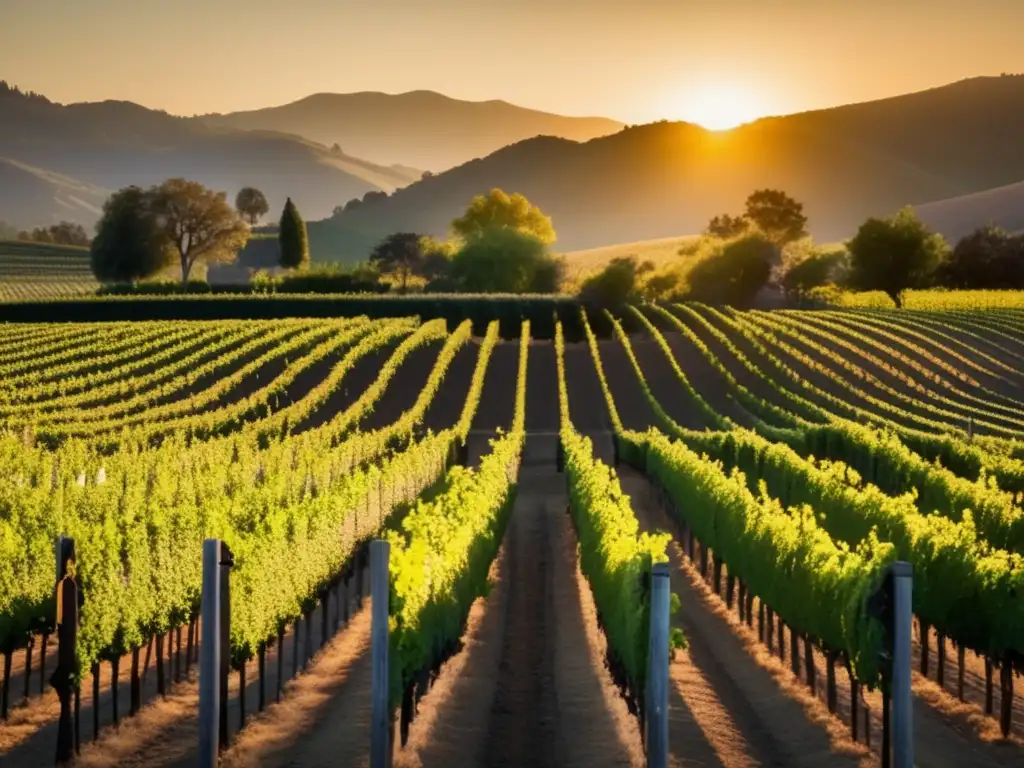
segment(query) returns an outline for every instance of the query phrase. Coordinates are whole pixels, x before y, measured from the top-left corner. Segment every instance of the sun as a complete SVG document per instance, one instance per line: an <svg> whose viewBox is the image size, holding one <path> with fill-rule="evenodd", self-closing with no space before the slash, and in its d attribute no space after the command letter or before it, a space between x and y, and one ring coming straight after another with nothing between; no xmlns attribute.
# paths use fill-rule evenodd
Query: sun
<svg viewBox="0 0 1024 768"><path fill-rule="evenodd" d="M709 130L716 131L727 130L757 119L765 114L759 98L752 90L733 85L719 84L721 85L707 85L688 90L677 100L677 109L684 120L698 124Z"/></svg>

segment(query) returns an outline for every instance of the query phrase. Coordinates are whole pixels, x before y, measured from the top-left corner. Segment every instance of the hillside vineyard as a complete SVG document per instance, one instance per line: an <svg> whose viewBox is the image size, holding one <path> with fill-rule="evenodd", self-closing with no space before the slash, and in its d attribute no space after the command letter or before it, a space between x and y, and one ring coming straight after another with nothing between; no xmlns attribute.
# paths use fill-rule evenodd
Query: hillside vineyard
<svg viewBox="0 0 1024 768"><path fill-rule="evenodd" d="M0 346L0 649L4 658L0 764L29 765L52 761L53 729L18 725L56 721L46 676L55 666L54 543L63 534L76 542L75 578L83 595L77 644L81 748L158 695L195 688L204 538L222 538L235 556L230 578L231 764L246 764L244 727L275 698L288 707L287 677L310 674L367 637L367 542L383 537L391 543L391 709L401 728L395 759L445 766L457 754L473 765L636 764L647 671L651 565L668 562L678 603L671 618L677 653L671 665L671 754L710 764L845 765L881 745L883 628L866 606L892 561L912 564L919 765L1020 765L1024 712L1015 679L1024 669L1024 309L753 311L675 304L635 306L599 319L612 335L598 339L584 314L582 340L532 340L528 321L516 339L501 339L496 321L479 337L468 320L454 327L416 317L5 325ZM366 756L369 726L347 717L343 726L320 725L279 749L300 762L328 753L353 762ZM346 708L370 706L359 681L369 662L356 653L349 673L330 690ZM172 726L149 726L170 743Z"/></svg>

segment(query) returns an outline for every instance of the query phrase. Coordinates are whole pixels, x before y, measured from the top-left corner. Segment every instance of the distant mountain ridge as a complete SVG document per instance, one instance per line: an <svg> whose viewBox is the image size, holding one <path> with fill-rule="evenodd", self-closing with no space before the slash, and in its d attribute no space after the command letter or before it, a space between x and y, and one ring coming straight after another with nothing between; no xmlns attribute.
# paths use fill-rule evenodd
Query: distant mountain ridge
<svg viewBox="0 0 1024 768"><path fill-rule="evenodd" d="M867 216L891 214L900 207L953 199L1024 180L1024 153L1019 148L1024 129L1024 75L969 79L926 91L877 101L760 120L728 132L714 133L692 124L664 122L638 126L582 143L548 137L528 139L399 190L388 198L310 226L315 258L362 258L373 241L398 230L443 236L472 196L495 187L524 194L551 216L559 237L558 249L567 251L702 231L711 215L741 211L745 197L756 188L780 187L804 203L813 235L824 242L849 237Z"/></svg>
<svg viewBox="0 0 1024 768"><path fill-rule="evenodd" d="M232 196L243 186L253 185L265 191L271 207L270 219L276 216L290 195L308 219L323 218L352 198L377 190L390 192L419 178L423 173L417 169L385 166L335 151L304 138L268 131L244 131L174 116L129 102L113 101L59 105L37 94L25 94L0 82L0 156L10 161L0 172L0 216L25 228L52 223L62 217L89 225L98 218L99 208L109 191L133 184L147 186L175 176L189 177ZM48 195L35 188L25 195L30 175L34 184L43 177L58 187L104 192L99 198L85 194L86 205L68 206L62 192Z"/></svg>
<svg viewBox="0 0 1024 768"><path fill-rule="evenodd" d="M438 172L491 153L509 144L540 135L551 135L582 141L617 132L625 126L621 122L599 117L568 117L520 107L501 100L475 102L456 99L431 91L421 90L392 95L378 92L363 92L344 94L320 93L280 106L236 113L204 115L196 119L205 124L245 129L267 129L300 135L329 146L338 143L344 150L380 163L399 163Z"/></svg>

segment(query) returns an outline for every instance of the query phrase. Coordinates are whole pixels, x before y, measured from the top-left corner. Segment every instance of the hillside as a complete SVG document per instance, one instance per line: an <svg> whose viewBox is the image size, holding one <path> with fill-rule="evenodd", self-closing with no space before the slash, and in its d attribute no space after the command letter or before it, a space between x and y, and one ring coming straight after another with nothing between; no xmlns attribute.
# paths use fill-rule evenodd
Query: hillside
<svg viewBox="0 0 1024 768"><path fill-rule="evenodd" d="M918 216L935 230L942 233L951 243L971 232L979 226L989 222L1010 231L1024 230L1024 181L924 205L917 208Z"/></svg>
<svg viewBox="0 0 1024 768"><path fill-rule="evenodd" d="M690 124L665 122L632 128L583 143L546 137L527 140L402 189L389 198L311 227L311 236L319 258L359 258L368 244L393 231L412 230L441 236L473 195L496 187L525 194L553 218L559 237L558 250L571 251L612 243L645 240L701 230L712 215L727 211L739 212L747 194L758 187L780 187L804 202L813 236L824 242L847 238L868 215L889 214L905 204L922 204L966 195L1024 179L1024 153L1019 152L1019 136L1024 134L1024 76L970 79L925 93L760 121L720 134Z"/></svg>
<svg viewBox="0 0 1024 768"><path fill-rule="evenodd" d="M551 135L582 141L616 132L623 127L620 123L602 118L567 117L519 107L503 101L470 102L451 98L429 91L416 91L395 95L373 92L342 94L317 94L286 105L258 110L201 117L204 124L246 129L267 129L300 135L329 146L338 143L345 151L383 163L398 163L435 171L441 171L495 151L509 144L540 135Z"/></svg>
<svg viewBox="0 0 1024 768"><path fill-rule="evenodd" d="M0 83L0 156L16 162L0 173L0 203L11 203L16 213L5 207L0 215L24 228L65 218L88 224L95 220L105 194L84 192L98 187L108 191L132 184L147 186L175 176L186 176L233 196L244 185L256 185L266 193L274 216L290 195L308 219L328 216L335 206L371 190L391 191L422 175L416 170L380 166L296 136L270 132L214 128L194 120L176 117L126 102L81 103L63 106L39 97L28 97ZM38 191L40 183L78 190L81 194ZM88 204L67 204L72 196Z"/></svg>
<svg viewBox="0 0 1024 768"><path fill-rule="evenodd" d="M104 202L109 194L109 190L8 158L0 157L0 213L8 221L48 223L52 220L66 219L77 221L90 221L99 216ZM40 219L39 211L52 211L49 219Z"/></svg>

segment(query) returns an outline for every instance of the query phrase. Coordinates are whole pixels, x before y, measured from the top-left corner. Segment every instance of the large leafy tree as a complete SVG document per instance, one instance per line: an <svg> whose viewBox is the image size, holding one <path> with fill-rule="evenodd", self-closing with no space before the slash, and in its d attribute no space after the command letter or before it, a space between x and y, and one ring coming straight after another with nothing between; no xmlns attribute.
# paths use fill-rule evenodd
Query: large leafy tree
<svg viewBox="0 0 1024 768"><path fill-rule="evenodd" d="M687 273L688 298L709 303L748 306L768 280L771 272L771 263L776 246L758 234L752 234L729 243L719 251L703 259Z"/></svg>
<svg viewBox="0 0 1024 768"><path fill-rule="evenodd" d="M280 262L283 267L291 269L304 269L308 267L310 259L307 228L305 223L297 208L289 197L286 201L279 224Z"/></svg>
<svg viewBox="0 0 1024 768"><path fill-rule="evenodd" d="M902 307L903 293L909 289L926 287L934 274L948 255L948 247L942 236L931 232L917 217L912 208L906 207L890 218L869 218L859 229L855 237L846 244L850 255L850 273L847 284L856 290L874 290L883 291L892 298L897 307Z"/></svg>
<svg viewBox="0 0 1024 768"><path fill-rule="evenodd" d="M641 277L655 270L655 265L650 261L639 262L635 255L613 258L602 271L592 275L585 280L580 291L580 297L585 303L598 305L604 307L618 307L630 301L635 301L641 298Z"/></svg>
<svg viewBox="0 0 1024 768"><path fill-rule="evenodd" d="M783 191L763 188L752 193L746 200L744 218L756 226L775 246L780 247L806 236L807 217L803 214L803 205L792 198Z"/></svg>
<svg viewBox="0 0 1024 768"><path fill-rule="evenodd" d="M555 242L556 235L550 218L520 194L509 195L500 189L494 189L486 195L478 195L473 198L464 214L452 222L452 231L467 242L498 229L507 229L530 235L545 246Z"/></svg>
<svg viewBox="0 0 1024 768"><path fill-rule="evenodd" d="M989 224L962 238L956 245L949 257L936 272L936 283L944 287L962 289L1024 289L1024 235L1009 233L993 225Z"/></svg>
<svg viewBox="0 0 1024 768"><path fill-rule="evenodd" d="M534 234L504 227L495 227L481 232L466 243L453 257L449 275L459 290L469 292L525 293L556 293L562 278L562 264L548 253L546 244Z"/></svg>
<svg viewBox="0 0 1024 768"><path fill-rule="evenodd" d="M251 226L255 226L261 218L269 212L269 205L263 192L253 187L244 187L238 192L235 202L235 206L239 213Z"/></svg>
<svg viewBox="0 0 1024 768"><path fill-rule="evenodd" d="M96 235L92 240L90 253L93 273L100 282L133 282L151 277L174 262L175 255L168 241L158 226L152 211L151 194L135 185L113 193L104 204L103 213L96 227Z"/></svg>
<svg viewBox="0 0 1024 768"><path fill-rule="evenodd" d="M250 230L227 201L226 193L211 191L198 182L177 178L168 180L150 191L150 206L158 229L177 255L181 270L182 283L187 283L196 264L229 263L235 259L239 250L246 245Z"/></svg>
<svg viewBox="0 0 1024 768"><path fill-rule="evenodd" d="M370 263L378 267L382 274L395 274L399 279L402 293L406 291L409 278L414 275L421 274L425 256L423 239L418 233L400 232L389 236L375 246L369 258Z"/></svg>

